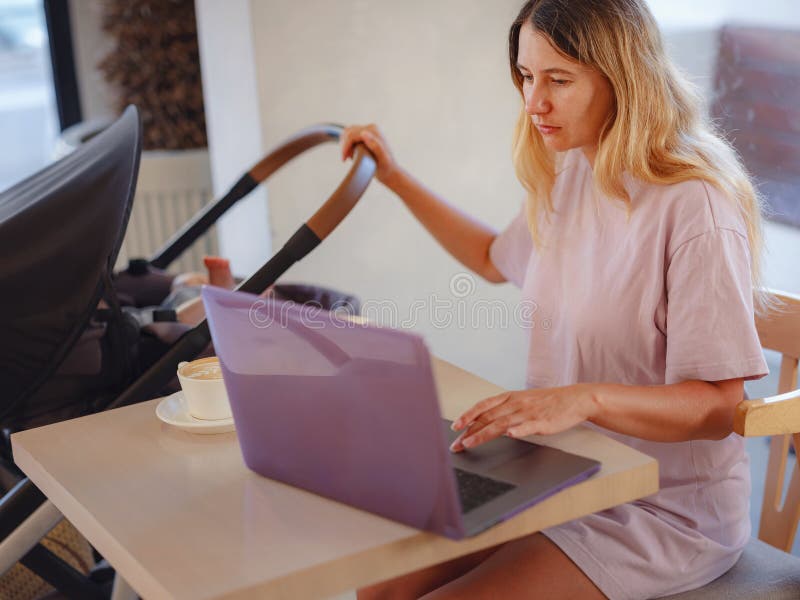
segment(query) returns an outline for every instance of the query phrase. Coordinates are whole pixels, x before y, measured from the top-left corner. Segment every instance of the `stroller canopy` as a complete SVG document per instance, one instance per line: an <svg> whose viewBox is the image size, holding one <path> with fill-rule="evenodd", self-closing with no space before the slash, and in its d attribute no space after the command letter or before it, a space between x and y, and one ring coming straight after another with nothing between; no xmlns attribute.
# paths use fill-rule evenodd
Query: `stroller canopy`
<svg viewBox="0 0 800 600"><path fill-rule="evenodd" d="M129 217L138 171L141 146L141 131L138 111L130 105L115 123L69 155L0 194L0 280L3 290L0 300L0 413L4 413L31 394L55 371L86 325L103 293L121 245Z"/></svg>

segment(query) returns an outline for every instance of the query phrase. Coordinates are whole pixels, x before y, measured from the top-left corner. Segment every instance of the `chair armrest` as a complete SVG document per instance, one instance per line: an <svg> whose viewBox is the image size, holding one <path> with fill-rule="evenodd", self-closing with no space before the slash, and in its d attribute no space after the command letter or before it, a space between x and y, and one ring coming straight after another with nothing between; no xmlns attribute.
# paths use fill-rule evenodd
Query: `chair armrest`
<svg viewBox="0 0 800 600"><path fill-rule="evenodd" d="M795 390L790 392L761 399L746 400L741 402L737 405L734 420L734 431L740 435L747 437L800 433L800 390Z"/></svg>

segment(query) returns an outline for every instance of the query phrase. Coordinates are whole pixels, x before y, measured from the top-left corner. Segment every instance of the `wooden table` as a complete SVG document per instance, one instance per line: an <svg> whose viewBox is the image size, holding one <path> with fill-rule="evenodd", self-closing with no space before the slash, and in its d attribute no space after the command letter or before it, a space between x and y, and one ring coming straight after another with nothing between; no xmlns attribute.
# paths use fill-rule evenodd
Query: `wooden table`
<svg viewBox="0 0 800 600"><path fill-rule="evenodd" d="M602 461L602 470L593 478L569 488L476 537L456 542L411 528L256 475L244 466L235 433L212 435L188 434L160 422L154 414L157 400L14 434L12 440L16 463L144 599L267 598L318 598L338 594L503 542L590 513L654 493L658 488L658 462L585 426L535 441ZM444 416L453 418L480 399L499 393L502 389L442 360L435 360L434 369Z"/></svg>

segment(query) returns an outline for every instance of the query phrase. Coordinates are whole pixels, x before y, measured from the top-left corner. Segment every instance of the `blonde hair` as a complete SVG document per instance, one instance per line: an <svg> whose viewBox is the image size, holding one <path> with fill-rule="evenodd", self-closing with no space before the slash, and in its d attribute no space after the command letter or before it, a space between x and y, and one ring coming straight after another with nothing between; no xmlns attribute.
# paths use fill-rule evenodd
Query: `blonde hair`
<svg viewBox="0 0 800 600"><path fill-rule="evenodd" d="M675 67L664 51L659 29L644 0L529 0L521 9L509 32L509 55L512 78L521 95L523 79L516 66L521 26L527 23L547 38L555 49L570 59L597 69L612 85L615 102L613 111L601 132L593 169L596 186L606 196L624 200L630 211L630 198L623 184L623 172L648 183L669 184L695 179L703 180L719 189L735 202L746 224L751 257L750 268L754 291L754 307L758 313L772 306L769 297L761 288L760 262L763 245L761 226L762 202L734 149L716 131L704 114L702 100L695 88ZM528 193L528 220L534 242L541 245L537 222L544 209L546 215L554 209L550 197L556 174L555 156L546 147L526 112L524 98L513 140L513 161L517 176Z"/></svg>

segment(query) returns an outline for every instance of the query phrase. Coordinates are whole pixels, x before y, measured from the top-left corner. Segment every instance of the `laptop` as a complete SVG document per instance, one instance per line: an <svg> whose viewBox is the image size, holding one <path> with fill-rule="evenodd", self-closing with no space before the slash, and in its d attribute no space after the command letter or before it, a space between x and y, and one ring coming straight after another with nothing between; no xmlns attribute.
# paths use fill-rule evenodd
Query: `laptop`
<svg viewBox="0 0 800 600"><path fill-rule="evenodd" d="M204 286L202 296L215 349L219 358L245 465L258 474L453 540L475 535L600 470L599 462L551 448L503 437L459 453L450 453L449 446L458 435L441 416L429 352L422 338L414 333L378 326L353 323L317 307L278 302L243 293Z"/></svg>

